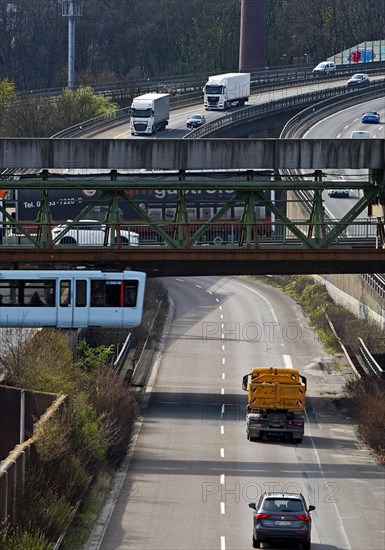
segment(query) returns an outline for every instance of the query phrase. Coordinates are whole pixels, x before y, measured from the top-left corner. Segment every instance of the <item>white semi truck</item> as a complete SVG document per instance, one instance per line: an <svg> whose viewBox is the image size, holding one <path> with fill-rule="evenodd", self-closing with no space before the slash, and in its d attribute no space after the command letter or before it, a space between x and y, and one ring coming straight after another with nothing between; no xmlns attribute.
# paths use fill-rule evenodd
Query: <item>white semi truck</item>
<svg viewBox="0 0 385 550"><path fill-rule="evenodd" d="M250 92L250 73L228 73L226 74L210 76L203 89L204 95L204 106L206 110L214 109L217 110L223 110L234 105L243 106L249 98Z"/></svg>
<svg viewBox="0 0 385 550"><path fill-rule="evenodd" d="M170 107L170 94L148 93L134 98L131 107L130 117L131 135L152 134L165 129L168 124Z"/></svg>

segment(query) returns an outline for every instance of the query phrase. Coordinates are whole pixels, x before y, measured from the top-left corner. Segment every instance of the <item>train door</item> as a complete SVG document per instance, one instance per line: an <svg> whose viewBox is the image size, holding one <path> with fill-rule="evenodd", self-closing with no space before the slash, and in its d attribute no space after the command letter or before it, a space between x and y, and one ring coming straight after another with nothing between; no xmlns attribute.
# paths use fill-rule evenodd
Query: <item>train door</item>
<svg viewBox="0 0 385 550"><path fill-rule="evenodd" d="M74 279L60 279L58 283L57 311L57 327L66 328L72 328L74 320L73 317L73 304L74 294L73 287Z"/></svg>
<svg viewBox="0 0 385 550"><path fill-rule="evenodd" d="M57 318L58 322L57 326L64 328L80 328L88 326L89 318L89 309L87 306L87 280L85 279L71 278L73 279L61 279L59 283L58 312Z"/></svg>
<svg viewBox="0 0 385 550"><path fill-rule="evenodd" d="M74 283L74 305L73 309L74 313L74 327L85 327L89 326L90 314L90 309L88 306L89 301L88 299L89 285L89 281L85 279L76 279Z"/></svg>

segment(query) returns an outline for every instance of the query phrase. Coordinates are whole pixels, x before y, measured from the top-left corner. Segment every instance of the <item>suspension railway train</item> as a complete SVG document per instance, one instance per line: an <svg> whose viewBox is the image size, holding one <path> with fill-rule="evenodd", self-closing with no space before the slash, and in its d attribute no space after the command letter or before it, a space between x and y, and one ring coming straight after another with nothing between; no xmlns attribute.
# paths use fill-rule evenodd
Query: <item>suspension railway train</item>
<svg viewBox="0 0 385 550"><path fill-rule="evenodd" d="M54 327L70 329L88 327L123 328L131 328L141 325L146 277L145 273L133 271L112 272L97 270L79 270L0 270L0 327Z"/></svg>

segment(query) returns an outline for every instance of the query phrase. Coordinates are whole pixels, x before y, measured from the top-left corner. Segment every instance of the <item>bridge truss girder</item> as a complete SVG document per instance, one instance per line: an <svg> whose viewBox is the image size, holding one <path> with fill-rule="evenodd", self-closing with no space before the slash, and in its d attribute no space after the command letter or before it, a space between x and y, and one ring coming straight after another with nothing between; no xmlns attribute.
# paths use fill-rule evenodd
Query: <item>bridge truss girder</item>
<svg viewBox="0 0 385 550"><path fill-rule="evenodd" d="M106 208L104 218L98 221L106 225L104 247L118 248L122 246L120 235L121 227L148 227L159 243L169 248L188 249L201 243L201 239L219 225L235 230L236 238L231 241L232 246L251 248L287 246L288 240L297 247L320 249L338 246L338 240L345 236L348 227L371 225L371 220L359 218L360 214L383 202L383 187L375 181L348 182L349 189L362 190L362 196L340 220L328 219L325 215L323 193L341 186L341 182L321 180L319 170L313 174L315 180L272 178L255 171L214 172L206 171L190 173L179 171L151 174L138 172L126 174L114 170L106 174L99 173L61 177L46 171L27 179L10 179L2 181L1 187L11 194L19 190L37 190L40 194L40 206L36 219L27 221L15 220L9 213L10 197L0 201L0 211L3 217L3 233L21 234L28 246L54 249L70 229L88 217L97 205L104 204ZM82 190L91 188L96 192L95 199L88 202L66 226L61 234L53 240L51 230L57 222L52 215L51 193L58 190ZM176 206L173 219L161 221L152 217L135 197L135 191L175 192ZM206 220L189 220L189 197L195 194L220 191L229 193L223 205ZM301 219L290 219L283 199L289 192L306 192L306 201L310 207L310 215ZM275 218L269 222L257 218L255 207L256 203L265 207ZM120 209L124 204L137 216L136 225L122 219ZM235 205L241 206L242 212L239 219L226 222L226 217ZM377 236L384 236L383 216L376 216ZM260 235L267 232L267 226L278 235L274 242ZM3 245L8 246L4 239Z"/></svg>

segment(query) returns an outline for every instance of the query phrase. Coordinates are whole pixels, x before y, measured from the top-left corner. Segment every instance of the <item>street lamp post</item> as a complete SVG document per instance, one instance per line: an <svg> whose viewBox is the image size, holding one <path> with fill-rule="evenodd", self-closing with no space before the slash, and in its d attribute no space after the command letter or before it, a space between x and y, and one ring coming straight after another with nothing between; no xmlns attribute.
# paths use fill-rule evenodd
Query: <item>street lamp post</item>
<svg viewBox="0 0 385 550"><path fill-rule="evenodd" d="M73 89L74 87L74 70L75 48L75 17L82 16L83 12L83 8L84 0L62 0L62 16L68 17L69 22L68 29L68 88Z"/></svg>

